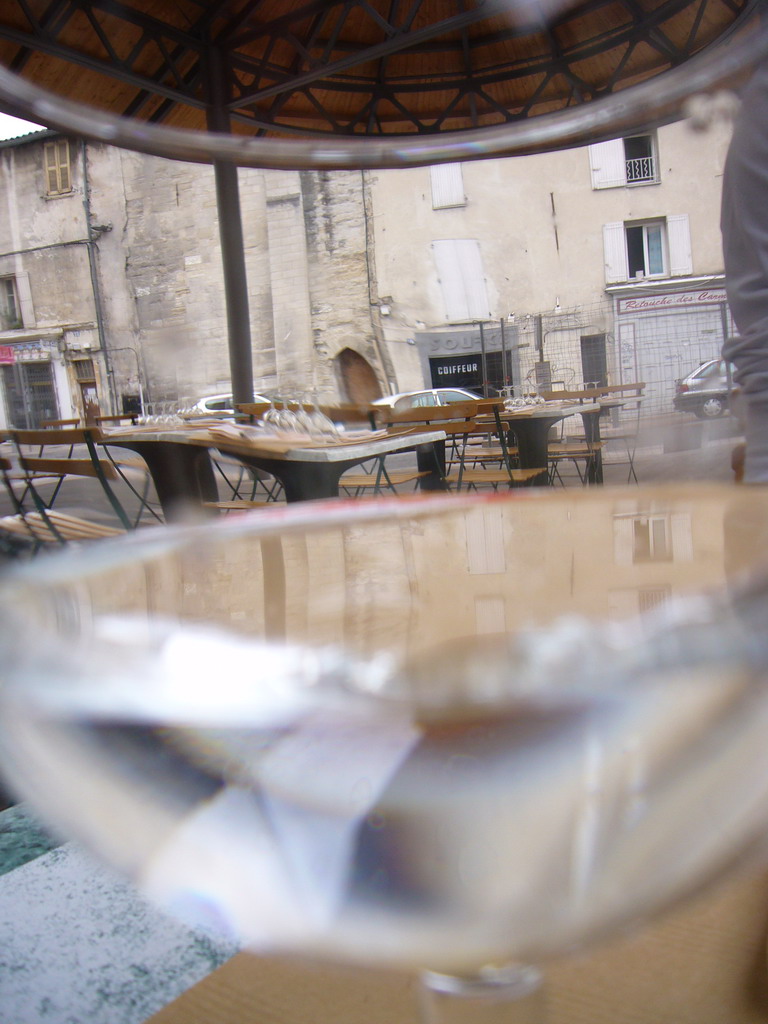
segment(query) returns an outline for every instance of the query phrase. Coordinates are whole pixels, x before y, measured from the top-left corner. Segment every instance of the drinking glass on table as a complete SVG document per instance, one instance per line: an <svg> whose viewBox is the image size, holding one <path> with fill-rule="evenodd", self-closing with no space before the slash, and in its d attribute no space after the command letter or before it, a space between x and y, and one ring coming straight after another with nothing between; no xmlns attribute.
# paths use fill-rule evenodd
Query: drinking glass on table
<svg viewBox="0 0 768 1024"><path fill-rule="evenodd" d="M768 819L768 648L764 627L768 598L764 553L768 498L763 490L632 488L637 513L616 511L616 496L601 490L489 501L455 496L371 505L340 503L158 531L63 554L8 577L0 587L4 685L0 693L0 760L7 776L46 819L128 874L153 898L191 923L223 928L246 947L415 969L423 980L425 1021L478 1024L496 999L515 1023L543 1020L541 967L549 959L625 930L722 873L732 861L762 839ZM638 549L651 506L691 534L691 558L657 564L655 580L670 596L651 613L608 617L620 568L625 598L648 566L625 559L599 572L607 553ZM550 553L524 588L519 583L538 540ZM493 609L488 604L487 558L494 563Z"/></svg>
<svg viewBox="0 0 768 1024"><path fill-rule="evenodd" d="M291 429L294 422L294 418L292 413L284 407L284 403L278 403L272 402L269 407L263 414L257 425L260 428L267 434L276 435Z"/></svg>
<svg viewBox="0 0 768 1024"><path fill-rule="evenodd" d="M314 439L331 441L339 438L340 432L333 420L322 411L319 395L315 392L304 397L309 412L307 417L309 432Z"/></svg>

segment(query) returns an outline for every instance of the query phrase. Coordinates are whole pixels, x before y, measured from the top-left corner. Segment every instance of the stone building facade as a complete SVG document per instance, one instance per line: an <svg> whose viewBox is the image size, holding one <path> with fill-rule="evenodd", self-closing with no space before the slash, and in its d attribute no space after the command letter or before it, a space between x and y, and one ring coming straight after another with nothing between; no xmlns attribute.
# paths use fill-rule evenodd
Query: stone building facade
<svg viewBox="0 0 768 1024"><path fill-rule="evenodd" d="M676 379L716 353L733 327L725 299L718 219L721 174L731 126L724 121L697 135L683 122L597 146L528 157L389 171L280 171L239 169L255 391L272 395L367 400L388 392L456 383L480 391L533 380L647 380L650 405L667 408ZM209 166L169 161L94 143L69 140L47 131L0 144L0 426L184 402L231 389L224 287L214 174Z"/></svg>
<svg viewBox="0 0 768 1024"><path fill-rule="evenodd" d="M83 416L89 411L112 412L185 403L213 393L231 391L224 288L214 175L210 167L154 158L102 145L62 139L50 131L0 144L0 202L7 213L0 224L0 279L5 317L0 326L0 423L22 425ZM378 306L372 305L366 205L360 173L239 170L239 181L250 311L255 391L260 393L365 400L382 394L387 371L377 326Z"/></svg>
<svg viewBox="0 0 768 1024"><path fill-rule="evenodd" d="M722 170L732 127L724 115L699 132L686 120L598 145L533 156L372 173L367 178L374 210L374 239L379 287L387 309L383 322L400 389L451 383L481 391L484 385L524 384L542 375L572 383L603 379L613 382L645 380L648 407L670 411L675 380L719 353L724 338L734 329L726 303L719 224Z"/></svg>

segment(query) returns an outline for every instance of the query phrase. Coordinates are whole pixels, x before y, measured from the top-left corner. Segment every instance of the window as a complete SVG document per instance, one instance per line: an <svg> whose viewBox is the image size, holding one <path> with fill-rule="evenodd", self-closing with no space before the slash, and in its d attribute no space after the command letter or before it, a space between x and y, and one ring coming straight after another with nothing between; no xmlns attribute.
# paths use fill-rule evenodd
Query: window
<svg viewBox="0 0 768 1024"><path fill-rule="evenodd" d="M668 518L664 516L639 517L633 521L633 559L635 563L649 561L658 562L671 560L671 540L668 533Z"/></svg>
<svg viewBox="0 0 768 1024"><path fill-rule="evenodd" d="M0 330L11 330L21 326L20 311L14 278L10 277L0 279Z"/></svg>
<svg viewBox="0 0 768 1024"><path fill-rule="evenodd" d="M440 209L466 205L466 199L464 194L462 166L459 162L449 164L435 165L430 167L432 196L432 203L433 209Z"/></svg>
<svg viewBox="0 0 768 1024"><path fill-rule="evenodd" d="M656 162L654 157L653 138L649 135L643 135L623 139L625 161L626 179L627 184L643 184L656 182Z"/></svg>
<svg viewBox="0 0 768 1024"><path fill-rule="evenodd" d="M414 397L411 403L409 403L410 407L418 408L421 407L429 407L438 406L437 397L431 392L425 392Z"/></svg>
<svg viewBox="0 0 768 1024"><path fill-rule="evenodd" d="M690 562L693 556L691 521L689 513L667 512L650 507L647 512L614 515L614 550L616 565L626 565L649 563ZM650 593L643 599L648 607L655 598ZM648 590L658 589L658 584Z"/></svg>
<svg viewBox="0 0 768 1024"><path fill-rule="evenodd" d="M625 226L628 269L628 275L630 279L638 277L661 276L665 273L664 244L663 232L665 227L661 221L651 223Z"/></svg>
<svg viewBox="0 0 768 1024"><path fill-rule="evenodd" d="M655 137L651 134L645 134L607 141L589 146L590 165L593 189L599 189L652 184L659 182Z"/></svg>
<svg viewBox="0 0 768 1024"><path fill-rule="evenodd" d="M73 360L73 365L77 381L93 381L96 379L95 372L95 367L93 359L89 358L84 358Z"/></svg>
<svg viewBox="0 0 768 1024"><path fill-rule="evenodd" d="M463 322L476 319L488 319L490 314L479 243L470 239L446 239L433 242L432 246L438 278L440 282L444 305L446 322Z"/></svg>
<svg viewBox="0 0 768 1024"><path fill-rule="evenodd" d="M688 215L675 215L655 220L632 222L617 222L603 225L606 282L610 283L656 277L688 275L692 273L692 256Z"/></svg>
<svg viewBox="0 0 768 1024"><path fill-rule="evenodd" d="M670 593L670 589L668 585L653 587L641 587L638 591L638 610L642 613L652 611L662 605L669 599Z"/></svg>
<svg viewBox="0 0 768 1024"><path fill-rule="evenodd" d="M69 143L67 139L59 139L52 142L45 143L44 150L46 181L47 195L61 195L72 191L70 165Z"/></svg>

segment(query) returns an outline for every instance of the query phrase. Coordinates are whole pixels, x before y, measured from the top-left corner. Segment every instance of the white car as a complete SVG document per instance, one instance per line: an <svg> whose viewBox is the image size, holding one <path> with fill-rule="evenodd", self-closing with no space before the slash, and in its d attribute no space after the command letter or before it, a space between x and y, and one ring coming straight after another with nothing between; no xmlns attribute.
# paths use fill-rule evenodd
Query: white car
<svg viewBox="0 0 768 1024"><path fill-rule="evenodd" d="M230 392L229 394L218 394L205 397L194 404L191 411L196 414L216 416L219 415L234 415L234 408L233 397ZM259 394L254 394L253 403L268 403L272 400L260 394Z"/></svg>
<svg viewBox="0 0 768 1024"><path fill-rule="evenodd" d="M438 388L391 395L375 400L372 404L391 408L396 411L427 406L443 406L458 402L473 400L480 400L482 396L460 388Z"/></svg>

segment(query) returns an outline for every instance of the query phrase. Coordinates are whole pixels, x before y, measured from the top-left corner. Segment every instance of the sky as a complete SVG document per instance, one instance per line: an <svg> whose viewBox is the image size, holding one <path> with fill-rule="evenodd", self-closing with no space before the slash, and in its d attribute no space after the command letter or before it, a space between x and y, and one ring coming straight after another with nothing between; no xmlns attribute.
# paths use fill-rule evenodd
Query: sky
<svg viewBox="0 0 768 1024"><path fill-rule="evenodd" d="M11 116L0 112L0 140L17 137L17 136L31 132L42 130L42 126L37 125Z"/></svg>

